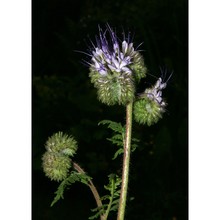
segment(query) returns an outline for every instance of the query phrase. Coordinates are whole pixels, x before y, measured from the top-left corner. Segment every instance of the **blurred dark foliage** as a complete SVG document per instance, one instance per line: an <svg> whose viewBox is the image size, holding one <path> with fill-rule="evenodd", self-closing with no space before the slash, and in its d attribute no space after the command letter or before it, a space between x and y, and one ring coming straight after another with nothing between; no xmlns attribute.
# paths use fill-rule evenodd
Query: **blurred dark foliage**
<svg viewBox="0 0 220 220"><path fill-rule="evenodd" d="M88 77L88 68L81 63L82 59L87 59L85 55L77 52L77 50L86 52L91 40L95 40L94 36L98 34L98 25L104 28L106 23L117 29L118 36L124 31L134 33L134 43L137 47L141 42L145 43L140 47L150 74L159 77L162 69L167 70L167 76L173 72L167 88L164 92L164 96L169 104L162 120L152 127L133 125L134 136L141 140L139 148L132 154L129 189L129 196L136 198L128 203L126 216L126 220L188 220L188 2L184 0L144 0L128 1L120 0L115 1L87 0L76 1L70 0L32 0L32 21L33 57L32 55L33 77L33 104L33 127L32 138L33 142L32 157L32 210L33 220L64 220L68 219L85 220L90 216L90 208L95 208L95 202L89 190L84 185L76 184L65 194L65 200L58 202L53 208L49 208L53 198L53 194L58 185L45 177L41 165L41 157L45 150L44 145L47 137L58 131L62 131L72 135L78 140L79 146L78 154L74 159L91 175L101 194L105 193L102 186L108 182L107 175L113 172L121 172L122 160L111 161L116 148L104 139L112 135L104 126L97 125L100 120L107 119L124 123L125 119L124 107L117 106L107 107L97 101L96 92ZM138 91L142 91L157 79L149 75L140 84ZM111 219L115 219L114 214Z"/></svg>

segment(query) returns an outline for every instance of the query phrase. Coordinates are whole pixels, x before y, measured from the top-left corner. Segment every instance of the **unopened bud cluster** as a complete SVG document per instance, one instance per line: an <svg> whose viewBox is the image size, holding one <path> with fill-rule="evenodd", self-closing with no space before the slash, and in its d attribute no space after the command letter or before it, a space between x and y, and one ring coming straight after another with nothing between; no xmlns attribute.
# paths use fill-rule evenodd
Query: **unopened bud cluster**
<svg viewBox="0 0 220 220"><path fill-rule="evenodd" d="M139 98L134 104L134 118L138 123L142 124L146 124L149 126L158 122L159 119L162 118L162 113L164 113L166 104L162 97L162 89L166 88L166 83L163 83L161 78L159 78L154 86L145 90L139 97Z"/></svg>
<svg viewBox="0 0 220 220"><path fill-rule="evenodd" d="M77 143L74 139L73 137L67 135L62 133L63 132L60 132L56 133L48 139L45 146L47 150L43 156L42 158L43 164L43 169L45 173L46 176L53 180L57 181L61 181L67 177L69 170L71 167L71 160L70 156L72 156L76 154L77 148Z"/></svg>
<svg viewBox="0 0 220 220"><path fill-rule="evenodd" d="M144 60L139 51L135 50L132 42L130 42L129 36L121 42L119 42L118 38L113 30L108 26L104 34L100 28L99 39L97 36L96 41L97 44L96 47L93 43L93 48L91 52L90 71L90 75L91 81L97 89L98 99L102 102L108 105L120 104L125 105L129 102L134 100L136 84L140 81L141 78L145 77L147 70L144 64Z"/></svg>

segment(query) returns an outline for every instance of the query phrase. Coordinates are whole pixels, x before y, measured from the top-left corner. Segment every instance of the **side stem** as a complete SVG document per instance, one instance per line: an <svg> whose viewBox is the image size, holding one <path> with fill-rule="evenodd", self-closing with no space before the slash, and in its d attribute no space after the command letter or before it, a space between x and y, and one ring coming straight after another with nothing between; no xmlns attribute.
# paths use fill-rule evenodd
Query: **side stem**
<svg viewBox="0 0 220 220"><path fill-rule="evenodd" d="M87 181L90 183L88 185L90 189L91 190L96 201L97 206L100 208L102 206L102 202L100 198L99 194L96 188L91 180ZM73 166L75 170L76 170L80 173L85 173L85 172L77 163L73 162ZM101 215L100 218L101 220L105 220L105 215Z"/></svg>
<svg viewBox="0 0 220 220"><path fill-rule="evenodd" d="M129 166L130 160L131 142L132 124L132 114L133 102L131 102L127 104L126 109L126 131L124 147L123 166L122 174L122 178L121 191L119 205L117 220L124 220L126 204L127 197L127 193L129 176Z"/></svg>

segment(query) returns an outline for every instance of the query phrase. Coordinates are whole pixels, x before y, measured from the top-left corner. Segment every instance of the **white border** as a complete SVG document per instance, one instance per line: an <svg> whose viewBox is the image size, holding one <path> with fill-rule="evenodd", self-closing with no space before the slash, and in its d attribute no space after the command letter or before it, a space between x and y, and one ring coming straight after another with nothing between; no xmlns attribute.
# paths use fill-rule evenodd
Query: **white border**
<svg viewBox="0 0 220 220"><path fill-rule="evenodd" d="M31 1L27 0L14 1L8 0L0 2L0 25L1 29L0 40L0 101L1 105L0 110L0 128L1 140L0 169L1 178L0 182L1 194L0 200L1 204L0 219L31 219L31 97L31 5ZM189 220L195 220L220 219L219 205L220 203L220 169L219 138L220 134L219 115L220 111L219 98L219 77L220 43L219 24L220 18L219 14L220 8L217 0L203 1L195 1L189 1L189 123Z"/></svg>
<svg viewBox="0 0 220 220"><path fill-rule="evenodd" d="M195 220L220 219L220 213L219 209L220 199L220 145L219 141L220 133L219 117L220 113L220 107L219 90L220 86L219 81L220 71L219 67L220 61L220 25L219 6L218 1L210 0L212 1L189 1L189 125L189 211L189 220Z"/></svg>
<svg viewBox="0 0 220 220"><path fill-rule="evenodd" d="M27 220L31 219L31 1L27 0L22 0L16 1L9 0L0 2L0 78L0 149L0 176L0 185L1 193L0 200L1 204L0 219L18 219Z"/></svg>

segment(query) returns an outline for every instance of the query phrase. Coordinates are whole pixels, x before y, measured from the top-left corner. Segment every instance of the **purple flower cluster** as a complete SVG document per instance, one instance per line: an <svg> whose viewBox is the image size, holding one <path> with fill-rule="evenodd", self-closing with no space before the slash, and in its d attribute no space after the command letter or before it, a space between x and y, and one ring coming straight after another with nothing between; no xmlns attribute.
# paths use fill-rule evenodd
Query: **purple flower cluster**
<svg viewBox="0 0 220 220"><path fill-rule="evenodd" d="M93 46L92 57L90 65L92 70L99 72L103 76L107 75L109 71L112 72L114 71L118 73L124 72L125 73L131 74L132 72L129 66L133 61L133 58L138 55L134 49L133 44L134 43L129 43L129 39L128 37L128 42L124 39L120 47L119 41L116 35L112 29L108 26L107 30L103 33L103 32L100 28L99 34L99 38L96 38L97 47L93 43ZM110 40L107 40L106 34L109 33Z"/></svg>
<svg viewBox="0 0 220 220"><path fill-rule="evenodd" d="M145 90L144 94L146 94L146 95L150 100L155 101L156 101L161 108L162 111L166 105L167 104L163 101L162 94L162 90L166 88L167 83L162 81L162 78L159 78L155 84L155 85L151 87L153 88L149 88Z"/></svg>
<svg viewBox="0 0 220 220"><path fill-rule="evenodd" d="M92 49L91 47L89 55L92 59L88 62L90 69L89 75L94 86L97 90L98 99L103 103L110 105L116 105L114 104L125 105L135 99L136 84L140 82L141 78L146 77L147 68L145 67L143 58L139 51L135 50L131 41L130 43L130 35L126 38L124 33L123 41L119 40L115 33L108 24L105 32L99 27L99 36L96 36L96 44L92 43Z"/></svg>

